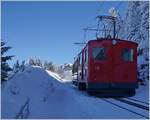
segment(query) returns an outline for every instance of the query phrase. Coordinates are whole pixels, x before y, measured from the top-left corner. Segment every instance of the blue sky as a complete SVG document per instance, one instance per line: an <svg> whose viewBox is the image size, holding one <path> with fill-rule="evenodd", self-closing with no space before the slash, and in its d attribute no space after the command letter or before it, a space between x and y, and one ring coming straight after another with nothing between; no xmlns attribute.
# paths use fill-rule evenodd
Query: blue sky
<svg viewBox="0 0 150 120"><path fill-rule="evenodd" d="M99 1L95 2L84 2L78 1L72 2L74 1L66 2L54 2L50 1L44 2L33 2L29 1L21 2L8 2L4 1L6 2L2 2L2 38L8 45L14 47L7 53L11 55L16 55L11 64L13 64L17 59L22 60L26 60L29 58L35 58L33 57L39 58L43 60L53 61L55 64L72 63L75 55L81 50L81 46L74 45L73 42L83 42L83 29L84 27L96 24L95 18L98 14L104 15L108 15L108 10L112 7L117 7L117 8L122 16L124 15L126 6L126 2L119 2L121 1L113 2L114 1L108 2Z"/></svg>

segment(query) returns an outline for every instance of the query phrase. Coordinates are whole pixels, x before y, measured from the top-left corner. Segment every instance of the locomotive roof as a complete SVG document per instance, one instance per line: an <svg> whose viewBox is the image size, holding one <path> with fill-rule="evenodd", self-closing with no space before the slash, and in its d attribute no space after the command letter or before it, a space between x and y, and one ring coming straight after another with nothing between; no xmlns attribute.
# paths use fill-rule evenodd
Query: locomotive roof
<svg viewBox="0 0 150 120"><path fill-rule="evenodd" d="M138 45L138 43L132 41L126 40L116 39L110 38L112 39L104 38L100 38L93 40L89 40L87 44L91 43L91 42L104 41L111 40L109 41L116 40L122 42L128 42L129 43Z"/></svg>

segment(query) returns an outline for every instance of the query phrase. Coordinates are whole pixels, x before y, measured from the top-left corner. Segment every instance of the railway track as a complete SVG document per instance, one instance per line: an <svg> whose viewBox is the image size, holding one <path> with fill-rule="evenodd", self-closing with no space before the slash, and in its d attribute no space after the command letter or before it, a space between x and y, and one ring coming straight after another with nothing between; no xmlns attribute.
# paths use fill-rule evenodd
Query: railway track
<svg viewBox="0 0 150 120"><path fill-rule="evenodd" d="M139 108L149 111L149 106L144 106L146 105L139 104L135 102L130 101L126 99L118 98L114 98L115 100L123 102L127 104L132 105Z"/></svg>
<svg viewBox="0 0 150 120"><path fill-rule="evenodd" d="M138 100L133 98L129 98L127 97L126 99L140 103L147 105L149 105L149 103Z"/></svg>
<svg viewBox="0 0 150 120"><path fill-rule="evenodd" d="M125 97L127 98L117 98L119 97L115 98L107 98L103 97L105 98L99 98L102 100L113 105L117 107L125 110L132 113L137 115L141 117L141 118L148 119L149 119L149 103L144 102L139 100L137 100L133 98ZM95 97L99 97L98 95L94 95Z"/></svg>
<svg viewBox="0 0 150 120"><path fill-rule="evenodd" d="M115 106L128 111L139 116L143 118L149 119L148 112L149 114L149 107L148 106L144 106L140 104L134 103L130 101L125 100L121 98L102 98L100 99Z"/></svg>

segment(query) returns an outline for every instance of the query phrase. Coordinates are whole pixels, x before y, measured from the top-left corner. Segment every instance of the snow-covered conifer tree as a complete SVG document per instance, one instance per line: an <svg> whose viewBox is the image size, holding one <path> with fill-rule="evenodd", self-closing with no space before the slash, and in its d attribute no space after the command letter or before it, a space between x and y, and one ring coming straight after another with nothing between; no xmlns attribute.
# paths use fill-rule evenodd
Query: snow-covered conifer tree
<svg viewBox="0 0 150 120"><path fill-rule="evenodd" d="M8 72L13 70L12 69L8 64L7 61L13 59L11 58L15 56L10 56L4 55L8 50L12 48L13 47L7 46L5 46L5 42L1 41L1 80L3 81L7 80L8 76Z"/></svg>
<svg viewBox="0 0 150 120"><path fill-rule="evenodd" d="M23 72L25 68L25 60L23 60L20 66L20 70Z"/></svg>
<svg viewBox="0 0 150 120"><path fill-rule="evenodd" d="M13 67L13 72L15 73L19 72L20 67L19 62L19 60L17 60Z"/></svg>
<svg viewBox="0 0 150 120"><path fill-rule="evenodd" d="M44 61L43 67L45 68L43 69L47 69L48 63L47 61Z"/></svg>
<svg viewBox="0 0 150 120"><path fill-rule="evenodd" d="M35 64L38 66L42 67L42 61L39 59L35 59Z"/></svg>
<svg viewBox="0 0 150 120"><path fill-rule="evenodd" d="M48 62L47 66L48 70L53 71L54 73L55 69L55 68L52 62Z"/></svg>
<svg viewBox="0 0 150 120"><path fill-rule="evenodd" d="M35 65L35 60L31 58L29 60L29 65Z"/></svg>

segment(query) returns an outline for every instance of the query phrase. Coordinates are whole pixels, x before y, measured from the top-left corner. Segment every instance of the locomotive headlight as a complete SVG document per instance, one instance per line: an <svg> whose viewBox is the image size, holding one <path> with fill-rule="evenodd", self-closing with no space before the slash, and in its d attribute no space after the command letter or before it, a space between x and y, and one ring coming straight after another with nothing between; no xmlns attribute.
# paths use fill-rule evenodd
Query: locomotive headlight
<svg viewBox="0 0 150 120"><path fill-rule="evenodd" d="M117 40L112 40L112 45L116 45L117 44Z"/></svg>

